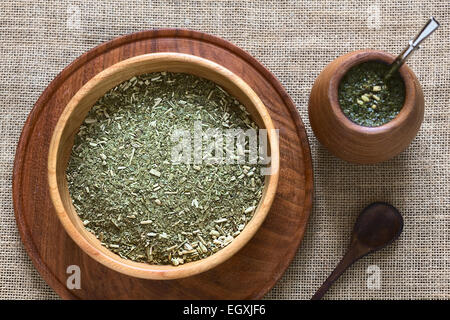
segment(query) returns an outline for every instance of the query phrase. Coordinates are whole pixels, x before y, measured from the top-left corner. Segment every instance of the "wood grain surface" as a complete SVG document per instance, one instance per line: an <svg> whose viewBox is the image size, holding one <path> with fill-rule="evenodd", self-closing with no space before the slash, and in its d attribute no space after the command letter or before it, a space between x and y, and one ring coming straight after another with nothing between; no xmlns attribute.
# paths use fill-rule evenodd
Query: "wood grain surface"
<svg viewBox="0 0 450 320"><path fill-rule="evenodd" d="M305 130L294 104L275 77L255 59L242 50L222 39L194 31L174 29L145 31L121 37L103 44L87 52L66 67L48 86L36 103L26 122L17 148L13 176L13 199L17 224L25 247L35 266L45 280L62 298L69 299L259 299L270 290L282 275L293 258L302 240L311 209L313 184L311 157ZM131 57L151 52L178 52L196 55L223 65L246 81L259 96L268 109L276 128L280 129L280 179L275 200L265 221L252 240L232 258L217 267L199 275L177 280L144 280L124 275L106 268L83 253L65 232L56 215L49 194L47 176L47 163L49 144L56 124L62 111L69 101L84 84L98 73L113 64ZM81 270L81 289L70 290L66 287L67 269L71 265L78 265Z"/></svg>

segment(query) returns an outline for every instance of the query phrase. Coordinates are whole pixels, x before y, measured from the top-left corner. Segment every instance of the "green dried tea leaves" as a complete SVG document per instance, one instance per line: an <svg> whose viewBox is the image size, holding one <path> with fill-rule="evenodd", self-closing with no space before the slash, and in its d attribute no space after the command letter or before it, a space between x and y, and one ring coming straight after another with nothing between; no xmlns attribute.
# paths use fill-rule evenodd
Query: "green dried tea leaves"
<svg viewBox="0 0 450 320"><path fill-rule="evenodd" d="M405 88L403 80L398 72L392 76L389 80L385 81L384 76L389 71L389 66L381 62L369 61L352 67L344 76L340 82L338 96L340 106L345 115L354 122L362 126L373 127L382 125L394 119L400 111L403 106L405 98Z"/></svg>
<svg viewBox="0 0 450 320"><path fill-rule="evenodd" d="M258 128L237 100L211 81L187 74L162 72L133 77L107 92L93 107L84 121L76 138L67 170L68 185L74 206L89 231L96 235L103 245L124 258L140 262L178 265L210 256L233 241L252 217L262 195L264 177L259 174L260 165L255 163L235 164L213 164L203 160L198 163L173 162L172 151L177 142L173 140L172 134L176 129L193 132L195 123L201 122L202 130Z"/></svg>

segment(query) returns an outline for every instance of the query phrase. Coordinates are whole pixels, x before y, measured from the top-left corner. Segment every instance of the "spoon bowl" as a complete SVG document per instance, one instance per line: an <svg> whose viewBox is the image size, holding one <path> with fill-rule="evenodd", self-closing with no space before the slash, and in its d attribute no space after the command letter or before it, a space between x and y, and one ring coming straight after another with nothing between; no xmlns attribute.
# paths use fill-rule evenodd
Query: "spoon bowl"
<svg viewBox="0 0 450 320"><path fill-rule="evenodd" d="M396 208L389 204L381 202L375 202L366 207L360 214L355 224L353 231L351 243L357 243L370 249L370 252L378 250L392 243L401 234L403 227L403 218Z"/></svg>

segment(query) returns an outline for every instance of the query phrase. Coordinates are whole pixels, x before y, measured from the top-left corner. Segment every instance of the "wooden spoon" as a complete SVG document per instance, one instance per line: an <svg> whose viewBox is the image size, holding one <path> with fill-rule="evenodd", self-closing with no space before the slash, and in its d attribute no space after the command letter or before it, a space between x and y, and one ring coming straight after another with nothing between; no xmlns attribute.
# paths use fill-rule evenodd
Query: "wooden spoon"
<svg viewBox="0 0 450 320"><path fill-rule="evenodd" d="M384 248L398 238L402 231L403 227L403 219L400 213L396 208L389 204L380 202L375 202L366 207L360 214L356 221L352 234L350 246L342 259L331 274L314 295L311 300L320 300L330 287L341 275L348 267L361 258L370 253Z"/></svg>

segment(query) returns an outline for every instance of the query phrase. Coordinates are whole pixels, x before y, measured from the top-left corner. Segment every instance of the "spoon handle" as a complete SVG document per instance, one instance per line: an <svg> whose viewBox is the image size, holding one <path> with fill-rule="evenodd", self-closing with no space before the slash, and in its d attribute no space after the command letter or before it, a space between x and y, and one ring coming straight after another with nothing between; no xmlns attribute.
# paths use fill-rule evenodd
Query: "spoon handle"
<svg viewBox="0 0 450 320"><path fill-rule="evenodd" d="M338 264L330 275L325 281L322 285L313 296L310 300L320 300L325 294L331 286L346 270L350 266L356 261L365 255L367 252L362 251L361 249L356 246L351 246Z"/></svg>

